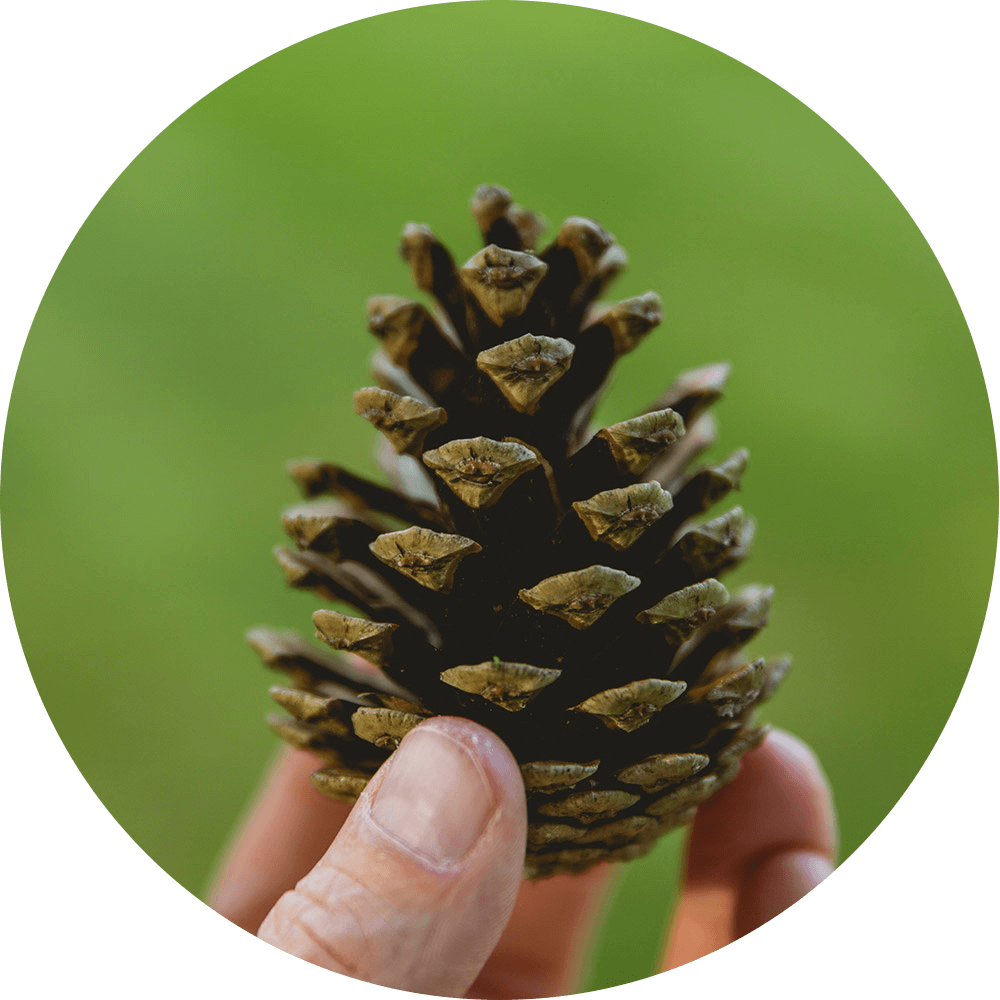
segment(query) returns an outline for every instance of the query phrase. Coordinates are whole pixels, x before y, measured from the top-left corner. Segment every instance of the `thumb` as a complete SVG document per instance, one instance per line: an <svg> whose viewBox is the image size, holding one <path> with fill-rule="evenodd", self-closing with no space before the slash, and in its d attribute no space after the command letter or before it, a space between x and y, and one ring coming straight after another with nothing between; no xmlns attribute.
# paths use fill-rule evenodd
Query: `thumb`
<svg viewBox="0 0 1000 1000"><path fill-rule="evenodd" d="M344 975L403 990L442 996L460 996L468 989L493 950L509 918L521 884L526 832L524 784L514 758L498 737L476 724L458 718L434 717L412 730L367 786L330 848L312 871L278 901L259 929L259 937L291 954Z"/></svg>

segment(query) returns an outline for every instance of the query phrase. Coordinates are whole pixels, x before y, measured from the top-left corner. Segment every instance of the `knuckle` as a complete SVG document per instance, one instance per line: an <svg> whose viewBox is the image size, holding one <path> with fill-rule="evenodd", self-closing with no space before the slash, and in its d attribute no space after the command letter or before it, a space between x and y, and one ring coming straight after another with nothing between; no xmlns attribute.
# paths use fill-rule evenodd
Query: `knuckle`
<svg viewBox="0 0 1000 1000"><path fill-rule="evenodd" d="M261 936L278 947L312 963L349 977L374 981L380 966L379 941L385 939L385 902L367 885L352 874L337 868L327 868L321 886L312 886L309 877L281 898L272 913L274 920L266 936L262 927Z"/></svg>

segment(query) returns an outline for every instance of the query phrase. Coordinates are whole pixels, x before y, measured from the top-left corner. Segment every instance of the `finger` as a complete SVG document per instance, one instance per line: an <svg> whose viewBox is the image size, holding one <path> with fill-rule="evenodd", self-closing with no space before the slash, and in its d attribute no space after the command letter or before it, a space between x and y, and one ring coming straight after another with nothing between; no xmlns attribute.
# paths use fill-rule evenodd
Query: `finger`
<svg viewBox="0 0 1000 1000"><path fill-rule="evenodd" d="M285 747L274 763L251 810L217 872L208 900L214 909L253 934L283 893L291 889L319 860L343 824L350 807L322 798L311 785L308 775L320 765L311 755ZM509 923L469 996L487 998L559 996L573 992L582 973L586 951L594 936L608 891L614 880L615 869L602 864L581 876L561 875L523 885Z"/></svg>
<svg viewBox="0 0 1000 1000"><path fill-rule="evenodd" d="M776 851L752 865L741 891L735 915L735 937L740 937L765 923L799 900L832 872L831 858L812 849L792 849Z"/></svg>
<svg viewBox="0 0 1000 1000"><path fill-rule="evenodd" d="M581 875L559 875L539 881L523 883L512 916L496 948L469 992L469 997L484 1000L507 1000L562 996L576 991L588 948L593 938L605 899L614 879L614 870L608 865L602 864Z"/></svg>
<svg viewBox="0 0 1000 1000"><path fill-rule="evenodd" d="M345 821L351 806L324 798L312 785L310 775L325 763L308 753L282 745L264 779L255 799L225 852L212 879L208 896L209 903L217 912L254 934L264 918L283 893L291 889L321 858ZM346 654L354 668L378 674L378 670L357 655Z"/></svg>
<svg viewBox="0 0 1000 1000"><path fill-rule="evenodd" d="M803 743L787 733L776 731L758 748L745 756L739 777L700 807L690 837L682 896L663 968L673 968L699 958L749 932L790 906L830 873L836 849L836 825L830 790L814 753Z"/></svg>
<svg viewBox="0 0 1000 1000"><path fill-rule="evenodd" d="M836 849L836 827L830 790L819 763L811 749L799 739L786 732L772 731L763 744L745 756L739 777L700 807L693 828L685 878L689 885L733 880L749 862L781 847L803 846L832 857Z"/></svg>
<svg viewBox="0 0 1000 1000"><path fill-rule="evenodd" d="M208 897L209 904L218 912L244 929L254 933L277 900L307 873L323 855L347 818L351 806L324 798L311 784L310 774L323 764L309 753L285 747L278 753L246 818L241 824L216 873Z"/></svg>
<svg viewBox="0 0 1000 1000"><path fill-rule="evenodd" d="M514 907L522 875L526 829L525 789L517 763L500 739L481 727L463 719L436 716L409 733L395 753L369 783L331 847L312 871L278 901L259 929L261 939L327 969L386 986L442 996L464 995L495 947Z"/></svg>

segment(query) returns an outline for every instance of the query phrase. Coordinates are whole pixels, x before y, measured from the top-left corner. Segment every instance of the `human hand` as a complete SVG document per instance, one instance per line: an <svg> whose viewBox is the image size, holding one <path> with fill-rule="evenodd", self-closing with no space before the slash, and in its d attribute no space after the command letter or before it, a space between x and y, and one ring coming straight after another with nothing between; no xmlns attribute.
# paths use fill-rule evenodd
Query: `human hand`
<svg viewBox="0 0 1000 1000"><path fill-rule="evenodd" d="M317 762L303 751L284 750L222 867L210 902L218 912L282 950L337 972L398 989L444 996L519 998L558 996L573 992L614 868L602 864L582 875L562 875L535 882L521 882L526 823L523 785L516 762L497 736L467 720L437 716L413 730L372 780L354 808L321 798L308 779ZM729 943L780 913L829 874L837 841L830 792L813 753L797 739L778 731L745 757L739 777L700 807L690 835L684 885L663 969L682 965Z"/></svg>

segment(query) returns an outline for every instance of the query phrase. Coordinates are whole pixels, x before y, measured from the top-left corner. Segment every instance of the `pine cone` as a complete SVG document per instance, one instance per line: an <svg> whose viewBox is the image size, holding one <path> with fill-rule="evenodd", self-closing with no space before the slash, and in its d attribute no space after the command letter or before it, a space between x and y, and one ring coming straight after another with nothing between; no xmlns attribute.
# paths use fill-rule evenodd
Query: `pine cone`
<svg viewBox="0 0 1000 1000"><path fill-rule="evenodd" d="M627 261L613 237L590 219L569 218L546 249L532 252L545 223L498 187L483 186L473 195L472 210L487 246L460 268L427 226L407 224L399 247L418 287L433 296L435 307L388 295L368 300L368 327L381 343L372 364L379 387L358 390L354 410L385 435L379 458L395 488L378 485L333 464L309 458L289 468L308 500L284 513L284 526L297 547L275 552L290 584L357 609L364 618L319 609L313 616L317 636L339 653L330 654L293 633L256 629L248 637L268 665L287 674L289 685L271 688L271 696L290 715L271 718L272 728L291 745L311 750L327 763L312 776L320 793L351 802L408 731L433 714L465 716L497 732L522 764L529 811L526 875L583 871L599 861L632 859L648 851L660 834L690 821L698 805L737 774L741 756L765 736L751 717L787 671L788 659L743 661L738 651L767 624L772 590L751 585L732 598L717 578L745 558L756 525L739 506L707 521L698 517L739 486L748 453L689 472L689 465L715 441L715 424L707 409L722 393L729 367L722 363L685 373L643 414L593 433L589 421L617 358L631 351L662 320L661 299L652 292L608 306L595 302Z"/></svg>

